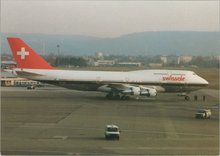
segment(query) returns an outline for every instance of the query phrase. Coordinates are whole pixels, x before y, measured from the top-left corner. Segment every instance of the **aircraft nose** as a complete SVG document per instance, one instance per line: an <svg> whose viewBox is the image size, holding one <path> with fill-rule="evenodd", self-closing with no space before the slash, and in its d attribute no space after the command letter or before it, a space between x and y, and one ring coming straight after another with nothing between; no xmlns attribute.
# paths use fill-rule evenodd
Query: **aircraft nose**
<svg viewBox="0 0 220 156"><path fill-rule="evenodd" d="M200 77L201 79L202 84L207 85L209 85L209 82L206 80Z"/></svg>
<svg viewBox="0 0 220 156"><path fill-rule="evenodd" d="M209 85L209 82L208 81L204 79L204 83L205 85Z"/></svg>

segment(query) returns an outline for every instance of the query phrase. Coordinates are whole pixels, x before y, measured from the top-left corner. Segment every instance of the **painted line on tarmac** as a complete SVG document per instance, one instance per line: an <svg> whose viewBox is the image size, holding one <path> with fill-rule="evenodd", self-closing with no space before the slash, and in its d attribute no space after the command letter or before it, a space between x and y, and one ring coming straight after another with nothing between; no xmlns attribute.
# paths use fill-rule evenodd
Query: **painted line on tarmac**
<svg viewBox="0 0 220 156"><path fill-rule="evenodd" d="M53 136L54 139L60 139L65 140L69 137L67 136Z"/></svg>
<svg viewBox="0 0 220 156"><path fill-rule="evenodd" d="M172 123L171 119L167 118L162 118L162 122L164 126L166 136L168 137L166 138L179 138L178 134L175 128L173 123ZM160 108L159 107L159 111L160 113L165 115L166 116L170 115L166 113L164 109Z"/></svg>
<svg viewBox="0 0 220 156"><path fill-rule="evenodd" d="M30 155L31 152L33 155L66 155L71 152L62 151L58 151L50 150L52 151L48 150L29 150L23 149L25 150L9 150L1 151L1 153L5 153L6 155L10 155L10 153L14 153L12 154L16 153L14 152L19 153L15 155Z"/></svg>
<svg viewBox="0 0 220 156"><path fill-rule="evenodd" d="M217 134L203 134L199 133L201 134L195 133L188 133L168 131L155 131L139 130L125 129L121 129L122 133L124 132L133 133L138 133L155 134L160 134L177 135L193 136L204 137L219 137L219 135ZM44 124L40 125L42 124L38 124L36 125L33 124L29 125L22 125L18 126L20 127L16 126L9 125L4 127L9 128L44 128L61 129L78 130L88 130L86 131L90 130L103 131L105 130L102 128L87 127L81 128L62 127L57 126L53 124L49 125ZM173 134L174 133L176 134Z"/></svg>
<svg viewBox="0 0 220 156"><path fill-rule="evenodd" d="M127 149L132 150L199 150L197 149L202 150L217 150L220 148L216 147L103 147L104 149L113 150L129 150Z"/></svg>
<svg viewBox="0 0 220 156"><path fill-rule="evenodd" d="M175 128L171 120L165 119L163 119L164 126L166 131L165 133L166 133L167 138L179 138L178 133L177 133Z"/></svg>

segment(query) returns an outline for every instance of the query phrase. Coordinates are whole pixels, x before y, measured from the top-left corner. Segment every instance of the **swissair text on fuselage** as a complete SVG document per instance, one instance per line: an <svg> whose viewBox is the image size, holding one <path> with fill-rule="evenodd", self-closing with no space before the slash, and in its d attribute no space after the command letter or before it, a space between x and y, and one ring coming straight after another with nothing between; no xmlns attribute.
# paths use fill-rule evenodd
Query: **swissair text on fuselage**
<svg viewBox="0 0 220 156"><path fill-rule="evenodd" d="M186 78L181 75L182 76L175 76L169 75L171 76L166 76L162 77L162 80L165 81L184 81L185 79Z"/></svg>

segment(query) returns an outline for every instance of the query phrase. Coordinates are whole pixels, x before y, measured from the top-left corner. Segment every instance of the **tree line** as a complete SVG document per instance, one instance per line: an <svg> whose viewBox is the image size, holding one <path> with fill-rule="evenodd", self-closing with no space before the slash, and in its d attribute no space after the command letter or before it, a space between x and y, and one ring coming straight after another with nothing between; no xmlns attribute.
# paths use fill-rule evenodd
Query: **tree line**
<svg viewBox="0 0 220 156"><path fill-rule="evenodd" d="M65 56L58 56L60 57L56 57L55 61L54 65L55 63L55 66L68 66L66 65L75 66L87 66L87 60L85 60L85 59L81 57L67 56L63 57Z"/></svg>

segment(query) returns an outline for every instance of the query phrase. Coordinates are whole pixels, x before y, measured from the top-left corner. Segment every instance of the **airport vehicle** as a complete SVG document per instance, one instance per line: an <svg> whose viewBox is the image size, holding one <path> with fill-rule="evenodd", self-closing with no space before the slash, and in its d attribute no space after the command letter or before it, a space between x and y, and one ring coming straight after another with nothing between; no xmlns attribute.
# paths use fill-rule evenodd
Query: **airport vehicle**
<svg viewBox="0 0 220 156"><path fill-rule="evenodd" d="M111 99L129 99L130 96L134 96L139 97L139 96L152 97L156 96L158 91L175 92L188 92L194 90L200 89L200 88L208 85L207 81L193 72L184 70L140 70L124 72L118 71L91 71L69 70L59 70L55 69L48 63L30 47L24 42L18 38L8 38L8 42L14 57L17 63L18 68L13 69L20 77L24 77L29 79L59 86L66 88L71 89L86 91L98 91L107 93L106 98ZM185 98L189 97L186 94Z"/></svg>
<svg viewBox="0 0 220 156"><path fill-rule="evenodd" d="M191 99L190 98L187 94L188 93L182 92L184 93L180 92L182 93L177 93L177 96L181 96L186 98L184 99L187 100L187 101Z"/></svg>
<svg viewBox="0 0 220 156"><path fill-rule="evenodd" d="M35 87L34 85L30 85L26 87L28 88L27 89L31 90L36 88Z"/></svg>
<svg viewBox="0 0 220 156"><path fill-rule="evenodd" d="M119 127L116 125L110 124L112 125L106 125L105 132L105 139L109 140L110 139L115 139L119 140L120 138L120 134Z"/></svg>
<svg viewBox="0 0 220 156"><path fill-rule="evenodd" d="M196 114L195 116L196 118L205 119L210 119L211 117L211 110L209 109L199 109Z"/></svg>

